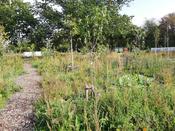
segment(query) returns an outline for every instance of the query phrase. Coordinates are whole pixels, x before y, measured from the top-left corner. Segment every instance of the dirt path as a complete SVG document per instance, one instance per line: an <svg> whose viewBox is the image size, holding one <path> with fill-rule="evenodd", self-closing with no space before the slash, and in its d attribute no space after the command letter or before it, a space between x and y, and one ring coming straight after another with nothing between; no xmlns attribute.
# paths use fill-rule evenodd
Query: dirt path
<svg viewBox="0 0 175 131"><path fill-rule="evenodd" d="M9 100L6 106L3 110L0 110L0 131L30 131L34 130L34 121L35 123L34 110L33 103L40 97L41 91L39 87L40 84L39 83L41 80L41 78L34 68L29 64L25 64L24 67L26 74L23 75L17 78L16 83L18 85L22 87L22 89L21 91L14 94Z"/></svg>

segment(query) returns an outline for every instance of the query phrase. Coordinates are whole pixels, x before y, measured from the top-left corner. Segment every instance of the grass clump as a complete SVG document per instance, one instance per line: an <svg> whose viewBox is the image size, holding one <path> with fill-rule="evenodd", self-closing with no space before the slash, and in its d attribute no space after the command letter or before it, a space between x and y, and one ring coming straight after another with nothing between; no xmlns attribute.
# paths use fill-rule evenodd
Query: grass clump
<svg viewBox="0 0 175 131"><path fill-rule="evenodd" d="M9 97L12 94L20 89L20 87L16 86L14 82L16 77L21 74L23 73L23 61L19 56L13 55L5 55L0 58L0 107L1 109L4 105L6 101Z"/></svg>

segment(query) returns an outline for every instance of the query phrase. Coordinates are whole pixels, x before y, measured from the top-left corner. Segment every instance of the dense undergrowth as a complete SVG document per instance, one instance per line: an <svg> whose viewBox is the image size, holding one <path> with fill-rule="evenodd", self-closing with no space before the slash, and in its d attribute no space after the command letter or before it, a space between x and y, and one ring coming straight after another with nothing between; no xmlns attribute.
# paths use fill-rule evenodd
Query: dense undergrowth
<svg viewBox="0 0 175 131"><path fill-rule="evenodd" d="M149 130L175 130L175 67L175 63L167 58L167 56L158 55L146 53L136 54L129 54L124 56L112 53L96 55L96 53L94 56L77 54L75 56L75 67L71 69L71 56L68 54L58 54L40 59L35 59L33 62L33 66L38 68L39 71L43 77L42 88L43 86L43 99L36 104L36 109L37 121L36 130L54 130L52 131L60 130L64 131L77 130L101 130L105 131L110 130L143 130L143 128L147 128ZM93 85L95 88L95 96L90 94L88 100L85 99L85 84Z"/></svg>
<svg viewBox="0 0 175 131"><path fill-rule="evenodd" d="M23 61L19 56L13 55L5 55L0 57L0 107L1 109L4 105L6 101L9 97L12 94L20 89L20 87L16 86L18 85L15 85L14 81L16 77L22 73L23 73Z"/></svg>

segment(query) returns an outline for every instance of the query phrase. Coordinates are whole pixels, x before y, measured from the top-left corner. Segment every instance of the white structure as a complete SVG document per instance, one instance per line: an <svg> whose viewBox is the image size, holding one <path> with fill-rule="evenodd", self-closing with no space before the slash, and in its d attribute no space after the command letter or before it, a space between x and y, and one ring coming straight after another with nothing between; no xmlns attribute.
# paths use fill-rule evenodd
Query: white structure
<svg viewBox="0 0 175 131"><path fill-rule="evenodd" d="M36 57L42 57L42 52L41 51L38 51L34 52L25 52L21 55L25 58Z"/></svg>
<svg viewBox="0 0 175 131"><path fill-rule="evenodd" d="M175 52L175 47L165 47L163 48L151 48L151 52Z"/></svg>
<svg viewBox="0 0 175 131"><path fill-rule="evenodd" d="M42 57L42 52L40 51L36 51L35 53L34 51L34 56L38 57Z"/></svg>

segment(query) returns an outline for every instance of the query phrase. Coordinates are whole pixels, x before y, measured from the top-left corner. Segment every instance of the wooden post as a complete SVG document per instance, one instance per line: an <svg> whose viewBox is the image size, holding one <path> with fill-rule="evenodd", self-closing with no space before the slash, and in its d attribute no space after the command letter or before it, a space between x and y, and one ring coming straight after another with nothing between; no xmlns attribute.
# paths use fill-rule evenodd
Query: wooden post
<svg viewBox="0 0 175 131"><path fill-rule="evenodd" d="M118 59L118 64L119 72L122 71L123 65L123 58L120 57L122 57L121 54L119 54Z"/></svg>
<svg viewBox="0 0 175 131"><path fill-rule="evenodd" d="M85 89L85 96L87 101L89 98L89 91L91 91L90 94L91 92L91 97L95 96L95 89L94 85L90 85L90 86L86 84Z"/></svg>
<svg viewBox="0 0 175 131"><path fill-rule="evenodd" d="M90 89L88 85L86 83L85 90L85 96L86 100L88 100L89 90Z"/></svg>
<svg viewBox="0 0 175 131"><path fill-rule="evenodd" d="M89 90L91 94L91 97L95 97L95 100L97 96L98 98L100 95L100 93L99 92L95 92L95 88L94 85L87 85L86 83L85 90L85 97L87 101L89 98Z"/></svg>

